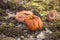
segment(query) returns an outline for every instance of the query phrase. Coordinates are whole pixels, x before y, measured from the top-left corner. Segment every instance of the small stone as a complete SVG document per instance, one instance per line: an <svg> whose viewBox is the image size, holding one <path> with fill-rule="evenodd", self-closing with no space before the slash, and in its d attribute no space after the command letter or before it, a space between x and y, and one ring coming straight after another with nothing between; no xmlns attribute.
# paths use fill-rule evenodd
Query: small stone
<svg viewBox="0 0 60 40"><path fill-rule="evenodd" d="M17 40L22 40L19 38L17 38Z"/></svg>
<svg viewBox="0 0 60 40"><path fill-rule="evenodd" d="M24 36L21 36L21 38L24 38Z"/></svg>
<svg viewBox="0 0 60 40"><path fill-rule="evenodd" d="M41 40L45 38L45 33L41 32L41 33L37 35L37 40Z"/></svg>

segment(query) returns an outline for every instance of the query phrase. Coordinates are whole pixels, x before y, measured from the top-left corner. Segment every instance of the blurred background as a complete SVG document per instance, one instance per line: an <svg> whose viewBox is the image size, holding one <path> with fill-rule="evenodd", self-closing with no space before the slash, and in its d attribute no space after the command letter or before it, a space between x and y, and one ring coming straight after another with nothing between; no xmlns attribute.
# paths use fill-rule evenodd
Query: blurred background
<svg viewBox="0 0 60 40"><path fill-rule="evenodd" d="M0 0L0 40L60 40L60 0ZM38 30L34 32L30 31L31 30L27 30L26 25L23 23L18 22L15 18L16 12L22 11L23 10L27 10L32 11L35 15L39 16L42 20L44 25L43 24L43 29L42 30ZM51 22L47 21L46 19L49 11L52 11L50 10L56 10L52 13L54 13L55 15L55 11L57 12L58 16L58 18L56 15L57 18L58 19Z"/></svg>

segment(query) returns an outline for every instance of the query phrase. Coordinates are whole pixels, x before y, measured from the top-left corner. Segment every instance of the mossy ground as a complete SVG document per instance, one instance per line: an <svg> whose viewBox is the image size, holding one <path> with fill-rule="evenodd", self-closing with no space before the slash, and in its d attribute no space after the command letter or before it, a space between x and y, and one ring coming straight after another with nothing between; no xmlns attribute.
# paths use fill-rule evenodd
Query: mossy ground
<svg viewBox="0 0 60 40"><path fill-rule="evenodd" d="M0 6L0 34L5 34L6 36L11 36L11 37L21 36L21 35L26 36L28 34L28 35L35 35L35 36L38 35L41 31L45 30L45 28L48 28L49 30L53 32L52 35L50 34L50 35L48 35L49 36L46 40L50 37L50 35L54 37L53 40L58 40L58 38L60 38L60 19L52 22L48 22L48 21L46 21L46 17L48 13L46 12L50 10L56 10L57 11L60 12L60 1L59 0L45 0L44 2L43 0L31 0L29 1L29 0L27 0L26 1L25 0L23 1L22 0L18 2L18 1L16 2L16 0L15 1L13 0L13 1L9 1L7 0L8 2L6 4L3 4L3 1L1 1L1 4L0 4L1 6ZM44 23L43 30L40 30L40 31L39 30L35 32L31 32L31 31L27 30L26 25L17 21L15 18L15 17L12 16L12 17L8 17L9 15L8 14L16 14L16 12L21 11L21 10L29 10L32 11L33 13L38 16L41 17L42 20L43 20ZM7 11L7 8L9 11ZM54 38L57 37L57 39ZM5 5L5 6L2 6ZM60 13L57 13L60 14ZM6 4L8 4L6 5ZM35 33L37 33L35 34ZM13 1L14 1L14 2ZM5 7L6 7L6 8ZM8 17L8 18L7 17ZM50 38L51 39L51 38Z"/></svg>

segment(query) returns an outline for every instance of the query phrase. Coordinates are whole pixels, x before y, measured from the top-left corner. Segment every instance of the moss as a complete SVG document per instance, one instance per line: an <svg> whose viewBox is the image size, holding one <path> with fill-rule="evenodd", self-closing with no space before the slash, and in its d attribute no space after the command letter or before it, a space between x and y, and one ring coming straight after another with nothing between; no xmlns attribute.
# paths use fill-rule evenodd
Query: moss
<svg viewBox="0 0 60 40"><path fill-rule="evenodd" d="M59 40L60 38L60 32L54 32L46 36L45 40Z"/></svg>
<svg viewBox="0 0 60 40"><path fill-rule="evenodd" d="M4 13L5 11L4 10L0 8L0 14Z"/></svg>
<svg viewBox="0 0 60 40"><path fill-rule="evenodd" d="M35 10L33 11L35 15L39 16L44 22L46 19L47 13L48 15L47 11L41 11Z"/></svg>
<svg viewBox="0 0 60 40"><path fill-rule="evenodd" d="M3 31L3 34L7 35L5 36L16 37L20 36L24 33L22 33L23 31L19 28L16 27L12 28L8 28Z"/></svg>
<svg viewBox="0 0 60 40"><path fill-rule="evenodd" d="M0 28L0 33L2 33L6 35L7 36L13 37L17 37L23 35L24 35L25 25L21 24L23 25L21 27L17 27L12 23L10 23L8 24L5 23L1 25Z"/></svg>
<svg viewBox="0 0 60 40"><path fill-rule="evenodd" d="M5 29L10 28L14 28L16 26L12 23L8 23L10 24L4 23L0 25L0 33L2 33Z"/></svg>
<svg viewBox="0 0 60 40"><path fill-rule="evenodd" d="M55 35L59 38L60 38L60 32L54 32Z"/></svg>
<svg viewBox="0 0 60 40"><path fill-rule="evenodd" d="M11 0L11 3L16 3L20 0Z"/></svg>
<svg viewBox="0 0 60 40"><path fill-rule="evenodd" d="M16 4L12 3L9 3L9 7L11 8L8 9L15 10L16 10Z"/></svg>
<svg viewBox="0 0 60 40"><path fill-rule="evenodd" d="M51 22L46 22L45 20L43 28L47 28L53 32L60 31L60 20L58 20Z"/></svg>
<svg viewBox="0 0 60 40"><path fill-rule="evenodd" d="M8 26L12 27L15 27L15 24L11 23L10 23L6 26L10 27Z"/></svg>
<svg viewBox="0 0 60 40"><path fill-rule="evenodd" d="M1 8L0 9L0 17L2 16L4 16L2 17L7 16L7 14L5 10Z"/></svg>
<svg viewBox="0 0 60 40"><path fill-rule="evenodd" d="M34 2L29 2L23 5L23 7L27 9L33 9L44 10L45 8L45 6L44 5L40 3L41 4Z"/></svg>
<svg viewBox="0 0 60 40"><path fill-rule="evenodd" d="M3 22L1 21L6 21L6 19L4 17L0 16L0 21Z"/></svg>

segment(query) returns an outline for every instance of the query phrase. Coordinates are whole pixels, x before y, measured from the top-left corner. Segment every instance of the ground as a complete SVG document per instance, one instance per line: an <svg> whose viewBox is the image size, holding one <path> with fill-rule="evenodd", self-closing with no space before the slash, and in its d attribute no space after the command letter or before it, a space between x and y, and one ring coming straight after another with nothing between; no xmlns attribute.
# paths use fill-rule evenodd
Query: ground
<svg viewBox="0 0 60 40"><path fill-rule="evenodd" d="M59 8L60 6L59 5L60 3L59 3L59 0L58 1L52 1L53 2L51 5L50 1L47 0L47 1L40 1L38 0L38 1L34 0L31 1L31 4L29 2L28 0L27 1L19 1L19 2L17 1L18 3L16 4L13 1L12 2L8 0L8 3L6 3L7 2L7 0L3 2L2 0L1 0L1 3L0 3L0 40L60 40L60 19L58 21L48 22L48 21L47 22L45 18L47 14L47 11L49 11L49 10L55 10L58 11L58 13L59 15L58 16L60 18L60 13L59 12L60 12ZM23 23L18 22L15 18L16 12L21 11L21 10L29 10L29 11L32 11L34 14L42 18L41 19L43 20L44 25L42 30L38 30L34 32L27 29L26 25ZM23 5L25 3L25 5ZM15 1L16 2L16 0ZM35 3L35 2L37 2ZM38 4L38 3L40 3ZM41 4L43 4L41 5ZM38 6L36 7L36 6ZM57 7L59 7L57 8ZM39 2L38 1L39 1ZM20 2L20 3L19 3ZM5 3L5 4L4 4ZM19 3L19 4L18 3ZM32 4L32 5L31 5Z"/></svg>

